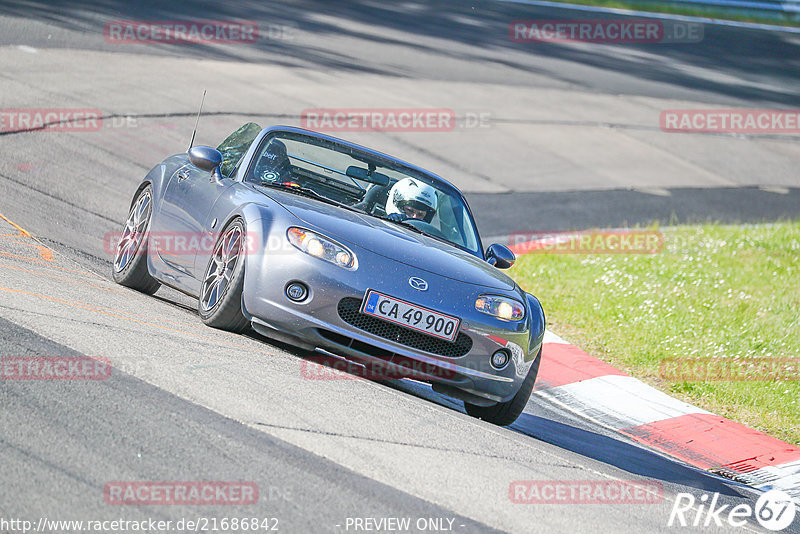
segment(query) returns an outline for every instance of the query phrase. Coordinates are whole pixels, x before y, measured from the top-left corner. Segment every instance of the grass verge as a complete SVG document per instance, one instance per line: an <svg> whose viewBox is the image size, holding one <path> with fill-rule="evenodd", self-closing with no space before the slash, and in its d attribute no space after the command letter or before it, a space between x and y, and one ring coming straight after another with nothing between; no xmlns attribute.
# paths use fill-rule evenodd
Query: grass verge
<svg viewBox="0 0 800 534"><path fill-rule="evenodd" d="M551 330L595 356L672 395L786 441L800 446L800 221L758 225L688 225L662 229L664 248L656 254L529 254L521 257L510 273L523 288L540 298ZM702 357L712 370L732 365L734 380L720 380L698 371L697 366L687 368L697 380L677 380L662 367L673 360L694 360ZM763 362L785 359L777 373L764 371Z"/></svg>
<svg viewBox="0 0 800 534"><path fill-rule="evenodd" d="M745 22L792 27L800 27L800 18L778 13L771 15L762 15L757 12L749 13L744 10L727 10L719 8L688 5L649 2L618 0L550 0L555 2L632 10L660 13L682 15Z"/></svg>

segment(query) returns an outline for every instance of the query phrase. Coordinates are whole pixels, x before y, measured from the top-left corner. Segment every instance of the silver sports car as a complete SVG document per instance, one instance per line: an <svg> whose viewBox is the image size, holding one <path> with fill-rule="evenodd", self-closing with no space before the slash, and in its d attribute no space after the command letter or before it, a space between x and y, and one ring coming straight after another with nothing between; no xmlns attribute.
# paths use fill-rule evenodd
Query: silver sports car
<svg viewBox="0 0 800 534"><path fill-rule="evenodd" d="M391 377L409 377L430 383L435 391L462 400L469 414L503 426L513 423L521 413L530 397L539 367L545 320L540 302L499 270L510 267L516 258L508 248L495 244L484 250L467 202L454 186L434 174L389 156L333 137L293 127L265 128L249 122L228 137L217 149L201 146L165 159L148 173L135 192L126 224L115 250L113 277L118 283L152 295L162 283L199 299L199 315L207 325L240 333L252 327L258 333L300 348L356 363Z"/></svg>

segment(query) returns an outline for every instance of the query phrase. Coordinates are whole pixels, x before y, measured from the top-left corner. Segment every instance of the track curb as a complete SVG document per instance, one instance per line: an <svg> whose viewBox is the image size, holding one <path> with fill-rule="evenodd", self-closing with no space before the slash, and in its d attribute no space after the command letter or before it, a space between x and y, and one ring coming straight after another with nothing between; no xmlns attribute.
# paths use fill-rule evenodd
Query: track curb
<svg viewBox="0 0 800 534"><path fill-rule="evenodd" d="M714 473L764 491L781 489L800 502L800 448L672 397L611 366L548 331L545 335L542 361L533 394L554 402L619 433L647 447L697 468Z"/></svg>

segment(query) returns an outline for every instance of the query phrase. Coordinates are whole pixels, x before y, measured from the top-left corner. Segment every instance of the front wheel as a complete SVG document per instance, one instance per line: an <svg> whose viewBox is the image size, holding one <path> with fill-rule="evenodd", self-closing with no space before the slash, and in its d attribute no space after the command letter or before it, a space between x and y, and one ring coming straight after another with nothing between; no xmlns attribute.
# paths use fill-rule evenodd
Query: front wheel
<svg viewBox="0 0 800 534"><path fill-rule="evenodd" d="M242 311L242 297L244 282L245 261L244 256L245 227L241 218L237 218L226 226L216 244L202 281L198 309L200 317L205 324L212 327L239 333L246 331L250 326Z"/></svg>
<svg viewBox="0 0 800 534"><path fill-rule="evenodd" d="M153 202L152 186L147 185L137 196L130 211L120 240L116 247L112 273L112 277L116 283L139 291L146 294L151 295L159 289L160 283L149 274L147 263L148 242Z"/></svg>
<svg viewBox="0 0 800 534"><path fill-rule="evenodd" d="M538 373L542 352L541 347L530 368L526 377L516 395L508 401L498 403L494 405L486 407L475 405L465 402L465 409L468 415L475 417L500 426L506 426L512 424L520 416L528 402L533 390L534 383Z"/></svg>

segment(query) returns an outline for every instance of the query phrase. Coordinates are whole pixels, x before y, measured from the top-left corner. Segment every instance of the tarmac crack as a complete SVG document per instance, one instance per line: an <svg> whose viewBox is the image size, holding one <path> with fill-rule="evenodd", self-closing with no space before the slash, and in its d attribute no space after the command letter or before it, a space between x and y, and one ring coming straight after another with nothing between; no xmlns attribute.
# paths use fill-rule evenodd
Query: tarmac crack
<svg viewBox="0 0 800 534"><path fill-rule="evenodd" d="M402 446L435 451L453 453L457 453L479 457L497 459L507 460L519 463L520 459L502 455L482 453L468 450L419 444L415 443L390 440L367 436L360 436L307 428L302 428L258 422L253 422L252 425L278 429L281 430L290 430L332 437L338 437L362 441ZM543 465L566 468L574 468L574 465L563 463L549 463L537 461L537 465Z"/></svg>

